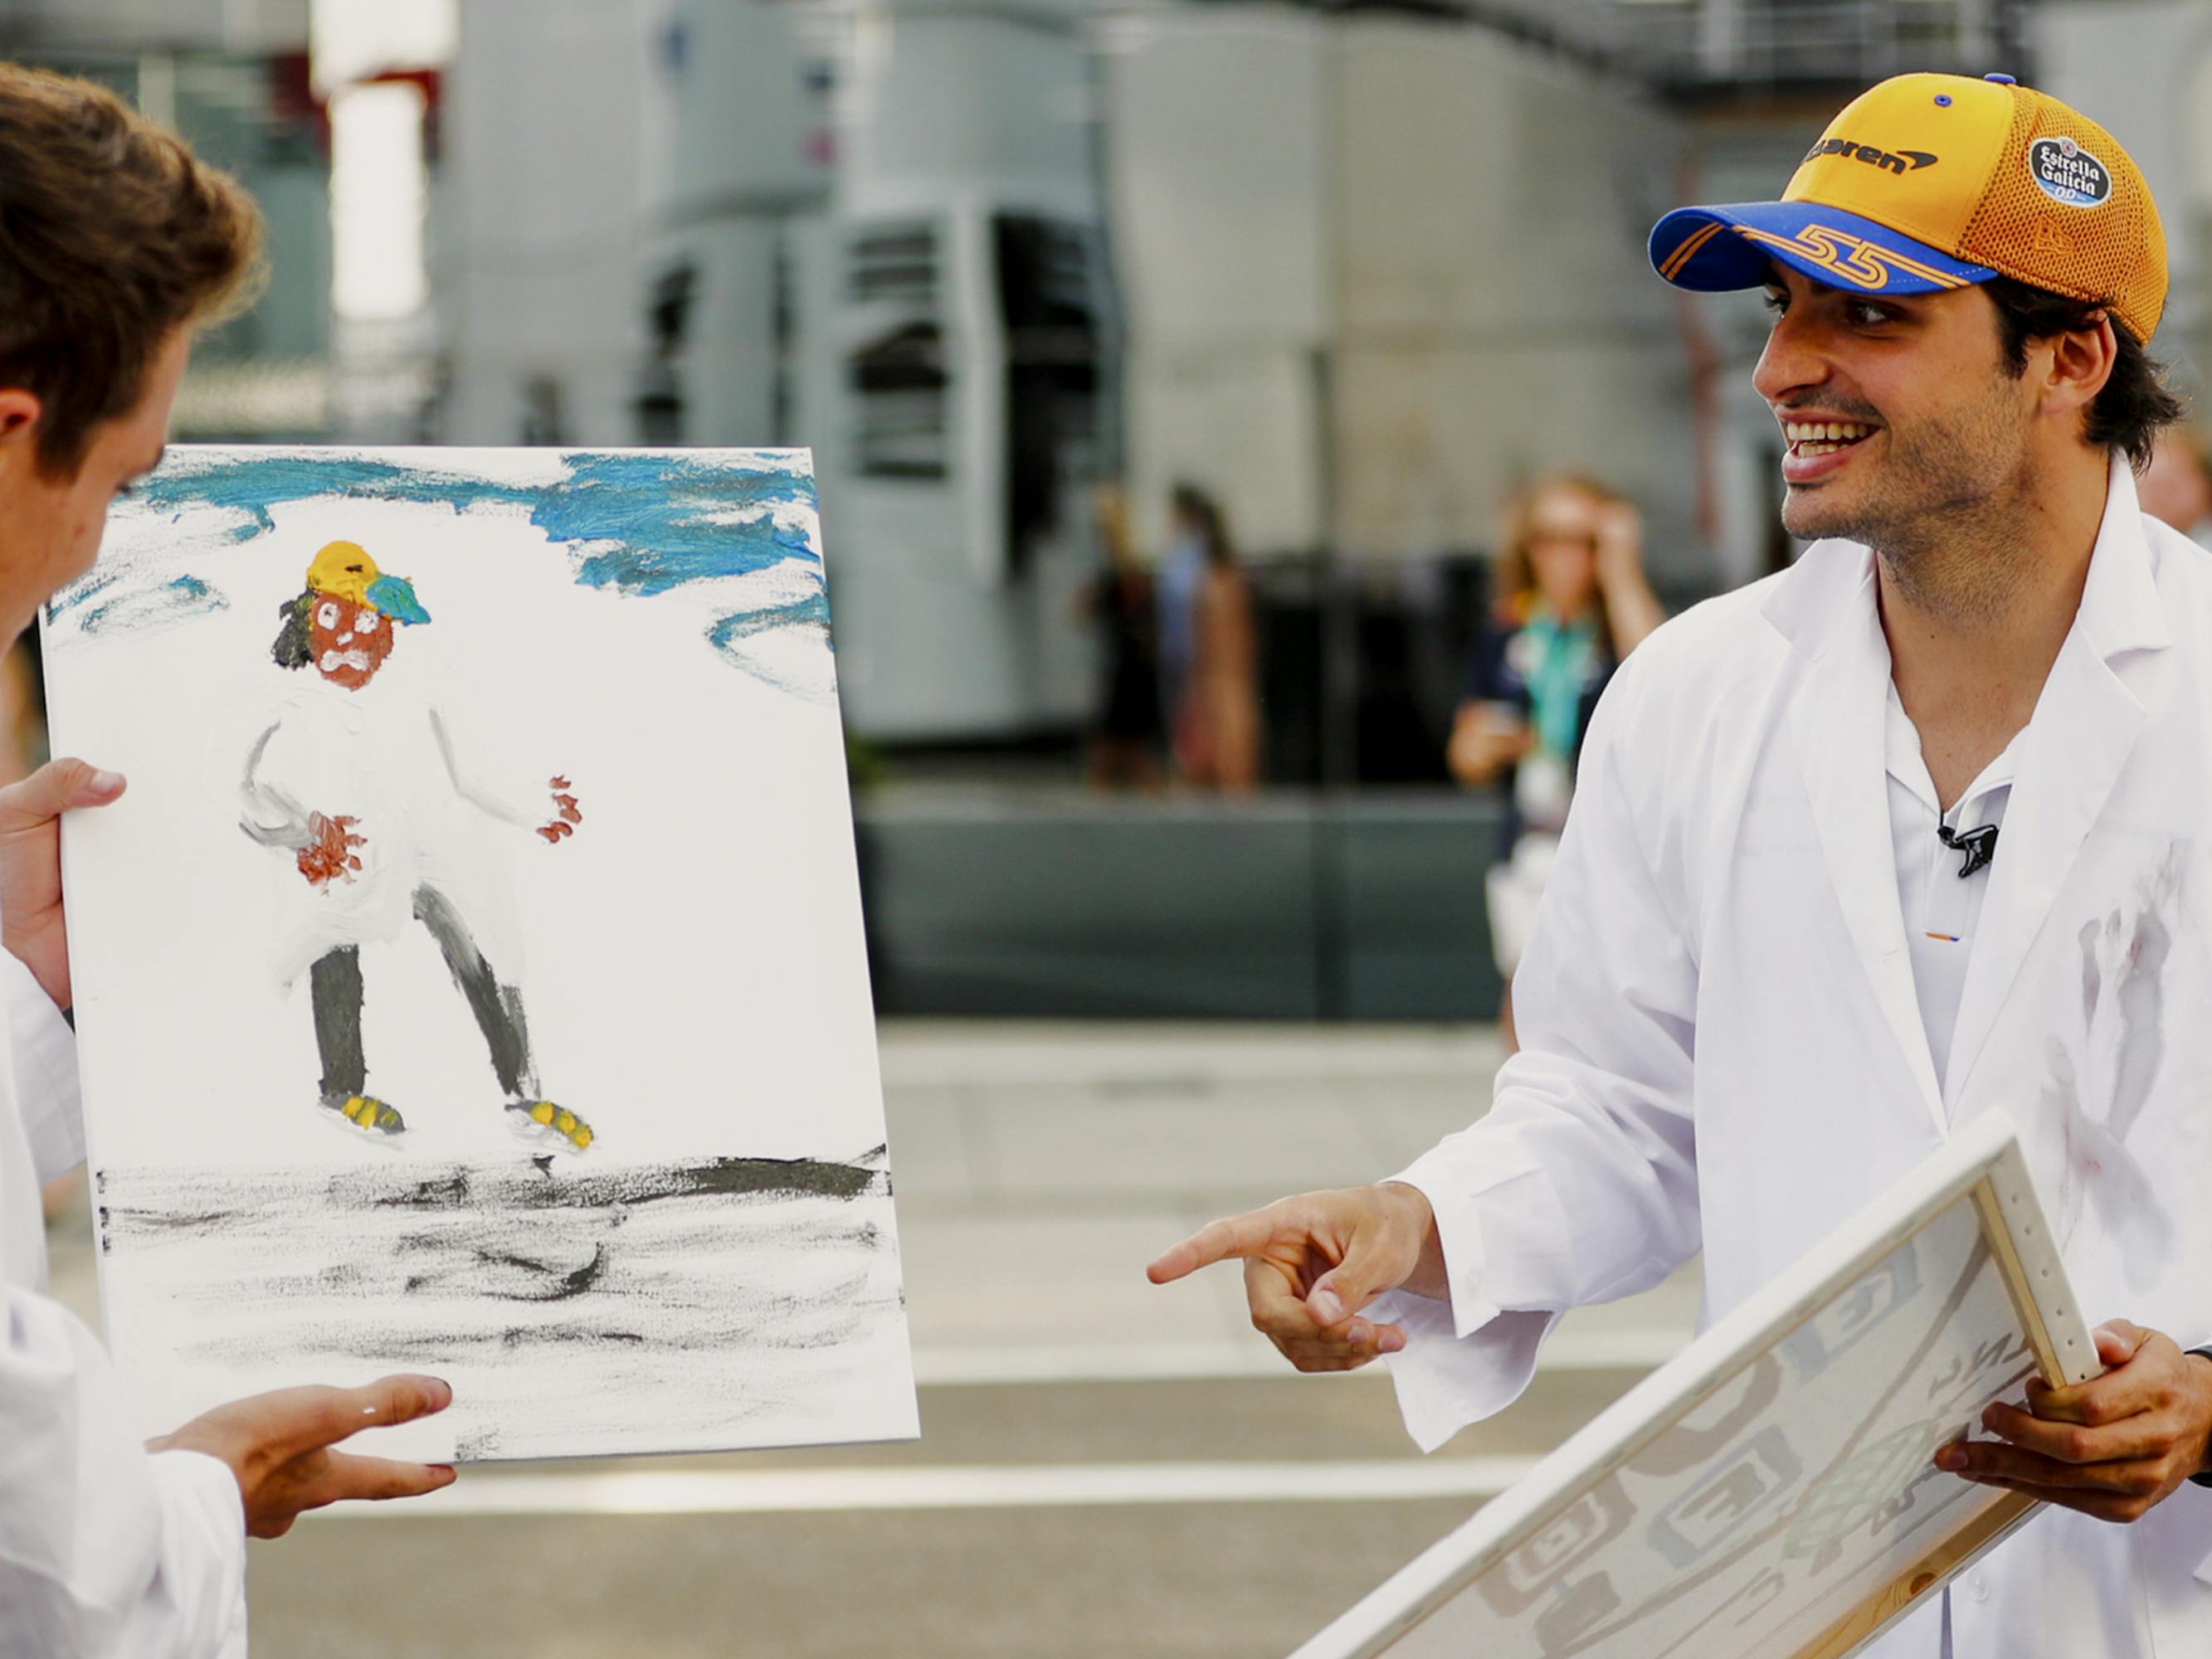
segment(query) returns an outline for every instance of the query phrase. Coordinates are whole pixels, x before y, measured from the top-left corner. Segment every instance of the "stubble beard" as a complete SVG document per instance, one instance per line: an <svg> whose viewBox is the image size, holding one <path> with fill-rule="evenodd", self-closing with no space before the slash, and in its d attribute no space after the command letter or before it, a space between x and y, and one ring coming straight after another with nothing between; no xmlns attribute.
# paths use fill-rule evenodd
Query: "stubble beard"
<svg viewBox="0 0 2212 1659"><path fill-rule="evenodd" d="M1861 543L1875 551L1899 595L1917 609L1958 623L1984 623L2004 613L2020 585L2021 524L2035 495L2021 429L2008 407L1994 398L1949 419L1904 428L1885 426L1875 440L1885 446L1881 465L1869 477L1851 481L1849 494L1828 495L1833 485L1790 489L1781 514L1784 528L1799 539L1838 538Z"/></svg>

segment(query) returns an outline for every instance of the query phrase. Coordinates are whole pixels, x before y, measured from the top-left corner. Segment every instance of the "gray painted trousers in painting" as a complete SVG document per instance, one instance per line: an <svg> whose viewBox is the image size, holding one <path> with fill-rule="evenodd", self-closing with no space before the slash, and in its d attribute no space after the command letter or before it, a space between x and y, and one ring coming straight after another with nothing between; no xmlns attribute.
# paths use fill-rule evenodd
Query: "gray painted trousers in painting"
<svg viewBox="0 0 2212 1659"><path fill-rule="evenodd" d="M455 982L471 1008L486 1042L492 1066L509 1102L533 1097L537 1090L520 992L512 986L501 986L450 900L427 884L415 892L414 914L437 942ZM357 945L335 947L314 963L310 970L311 999L316 1036L322 1065L321 1097L325 1104L338 1104L368 1091L362 1030L364 991Z"/></svg>

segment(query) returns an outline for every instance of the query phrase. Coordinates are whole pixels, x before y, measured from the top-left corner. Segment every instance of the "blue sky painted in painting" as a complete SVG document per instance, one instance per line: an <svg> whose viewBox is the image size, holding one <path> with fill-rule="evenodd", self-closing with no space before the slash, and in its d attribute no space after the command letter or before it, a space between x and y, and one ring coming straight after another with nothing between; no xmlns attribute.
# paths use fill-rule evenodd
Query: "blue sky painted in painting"
<svg viewBox="0 0 2212 1659"><path fill-rule="evenodd" d="M707 632L711 645L738 661L732 642L787 628L825 630L829 613L819 554L787 510L817 508L814 483L802 458L752 455L744 465L717 454L675 452L579 452L562 456L562 476L535 483L498 479L410 456L402 459L345 450L183 450L136 488L131 511L174 519L207 508L226 510L235 519L226 539L241 545L273 529L272 510L292 501L331 498L450 505L458 513L489 505L519 509L568 556L578 583L648 598L688 585L773 571L801 578L805 597L794 603L787 590L771 603L722 615ZM198 577L166 583L143 596L111 593L121 574L98 569L51 602L50 619L89 605L79 621L91 632L109 620L136 624L164 611L176 621L222 606L222 594Z"/></svg>

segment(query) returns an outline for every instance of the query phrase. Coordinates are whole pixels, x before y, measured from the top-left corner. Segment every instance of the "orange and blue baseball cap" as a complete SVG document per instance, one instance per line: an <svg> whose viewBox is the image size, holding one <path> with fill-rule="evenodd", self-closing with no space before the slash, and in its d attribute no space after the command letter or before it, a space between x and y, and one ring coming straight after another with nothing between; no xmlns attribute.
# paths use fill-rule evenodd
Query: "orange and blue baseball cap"
<svg viewBox="0 0 2212 1659"><path fill-rule="evenodd" d="M1973 77L1922 73L1893 77L1862 94L1835 118L1798 167L1779 201L1681 208L1665 216L1652 230L1649 255L1662 276L1684 289L1714 292L1764 285L1776 259L1830 287L1870 294L1920 295L2005 276L2068 297L2107 306L2139 343L2149 340L2164 309L2169 280L2164 234L2151 192L2131 159L2106 131L2062 102L2001 76Z"/></svg>

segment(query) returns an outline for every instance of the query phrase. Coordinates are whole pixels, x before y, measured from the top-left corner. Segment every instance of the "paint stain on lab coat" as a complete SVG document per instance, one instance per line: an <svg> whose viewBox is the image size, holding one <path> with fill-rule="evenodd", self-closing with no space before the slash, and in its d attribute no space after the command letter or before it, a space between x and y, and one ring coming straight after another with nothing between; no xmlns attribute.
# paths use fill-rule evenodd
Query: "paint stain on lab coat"
<svg viewBox="0 0 2212 1659"><path fill-rule="evenodd" d="M2117 1246L2130 1283L2152 1284L2173 1237L2173 1225L2140 1160L2125 1144L2153 1097L2167 1052L2166 982L2180 908L2183 860L2179 846L2166 857L2135 900L2083 925L2077 934L2081 965L2083 1027L2076 1046L2055 1035L2048 1040L2043 1109L2060 1128L2065 1158L2053 1214L2061 1248L2072 1244L2086 1213ZM2101 1096L2102 1113L2090 1109Z"/></svg>

